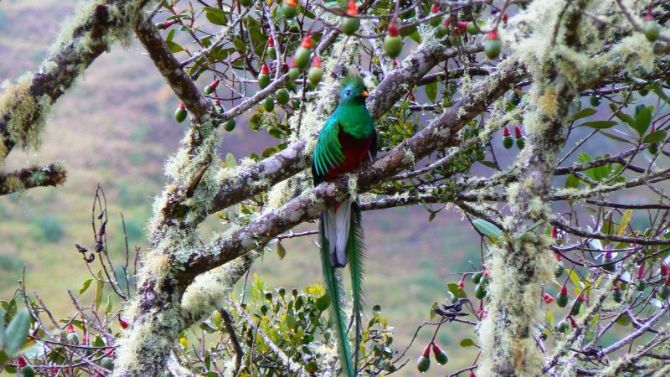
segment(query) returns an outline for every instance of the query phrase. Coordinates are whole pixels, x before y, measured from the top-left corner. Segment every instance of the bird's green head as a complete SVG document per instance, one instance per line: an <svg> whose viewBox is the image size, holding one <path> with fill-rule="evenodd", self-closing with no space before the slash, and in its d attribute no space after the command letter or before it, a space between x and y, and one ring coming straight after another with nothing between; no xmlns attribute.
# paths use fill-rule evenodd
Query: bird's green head
<svg viewBox="0 0 670 377"><path fill-rule="evenodd" d="M366 88L362 78L356 75L351 75L353 76L348 76L342 80L339 92L339 98L340 104L364 104L368 94L367 88Z"/></svg>

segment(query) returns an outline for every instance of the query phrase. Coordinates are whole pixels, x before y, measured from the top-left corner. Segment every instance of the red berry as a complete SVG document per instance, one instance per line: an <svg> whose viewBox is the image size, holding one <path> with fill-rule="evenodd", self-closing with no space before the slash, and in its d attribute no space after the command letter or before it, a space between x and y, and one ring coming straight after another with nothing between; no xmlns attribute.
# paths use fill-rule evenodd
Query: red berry
<svg viewBox="0 0 670 377"><path fill-rule="evenodd" d="M557 239L558 237L558 230L556 227L552 227L551 232L551 236L553 239ZM555 252L557 260L561 261L560 260L560 254L556 253Z"/></svg>
<svg viewBox="0 0 670 377"><path fill-rule="evenodd" d="M358 11L355 0L349 0L348 5L347 3L346 15L352 17L356 16L358 15Z"/></svg>
<svg viewBox="0 0 670 377"><path fill-rule="evenodd" d="M638 267L637 271L636 272L636 277L638 280L643 278L645 273L645 268L644 263L641 263Z"/></svg>
<svg viewBox="0 0 670 377"><path fill-rule="evenodd" d="M120 326L124 329L128 328L129 325L128 322L123 319L119 316L118 319Z"/></svg>
<svg viewBox="0 0 670 377"><path fill-rule="evenodd" d="M507 24L508 23L508 19L509 17L507 13L504 13L502 17L502 20L504 24Z"/></svg>
<svg viewBox="0 0 670 377"><path fill-rule="evenodd" d="M495 30L493 30L487 33L487 39L490 40L498 40L498 32Z"/></svg>
<svg viewBox="0 0 670 377"><path fill-rule="evenodd" d="M567 296L567 289L566 285L563 285L560 290L560 295L563 296Z"/></svg>
<svg viewBox="0 0 670 377"><path fill-rule="evenodd" d="M580 293L576 299L578 302L583 303L585 300L584 295Z"/></svg>
<svg viewBox="0 0 670 377"><path fill-rule="evenodd" d="M435 14L439 13L440 9L439 3L438 2L434 2L431 9L431 12Z"/></svg>
<svg viewBox="0 0 670 377"><path fill-rule="evenodd" d="M668 275L670 271L670 267L668 265L665 261L662 261L661 264L660 269L660 273L662 276L666 276Z"/></svg>
<svg viewBox="0 0 670 377"><path fill-rule="evenodd" d="M460 279L458 283L458 286L462 289L463 289L465 285L464 278L464 277Z"/></svg>
<svg viewBox="0 0 670 377"><path fill-rule="evenodd" d="M269 75L269 67L264 63L261 68L260 73L261 74Z"/></svg>
<svg viewBox="0 0 670 377"><path fill-rule="evenodd" d="M457 21L456 26L457 30L461 33L463 33L467 30L468 22L464 21Z"/></svg>
<svg viewBox="0 0 670 377"><path fill-rule="evenodd" d="M546 304L550 304L554 301L554 297L550 294L548 293L544 293L542 297L544 301Z"/></svg>
<svg viewBox="0 0 670 377"><path fill-rule="evenodd" d="M511 132L508 126L505 126L503 129L503 136L505 137L509 137L511 134Z"/></svg>
<svg viewBox="0 0 670 377"><path fill-rule="evenodd" d="M22 368L26 366L27 364L27 360L24 356L20 356L18 357L17 358L17 364L18 368Z"/></svg>
<svg viewBox="0 0 670 377"><path fill-rule="evenodd" d="M319 68L321 67L321 63L320 59L318 55L314 55L314 56L312 60L311 66L314 67Z"/></svg>
<svg viewBox="0 0 670 377"><path fill-rule="evenodd" d="M302 39L301 44L301 46L307 49L311 49L312 47L312 40L310 36L308 35L307 35Z"/></svg>
<svg viewBox="0 0 670 377"><path fill-rule="evenodd" d="M472 370L471 369L469 376L470 377L476 377L476 375L474 371Z"/></svg>
<svg viewBox="0 0 670 377"><path fill-rule="evenodd" d="M666 286L670 286L670 275L668 275L668 277L666 279L665 284Z"/></svg>
<svg viewBox="0 0 670 377"><path fill-rule="evenodd" d="M270 36L268 37L267 46L270 47L274 47L275 45L274 40L272 36Z"/></svg>
<svg viewBox="0 0 670 377"><path fill-rule="evenodd" d="M392 37L397 37L399 34L399 30L397 25L395 21L391 21L388 26L388 35Z"/></svg>
<svg viewBox="0 0 670 377"><path fill-rule="evenodd" d="M68 324L66 328L68 333L74 333L76 331L74 326L72 324Z"/></svg>
<svg viewBox="0 0 670 377"><path fill-rule="evenodd" d="M214 81L209 84L209 85L212 89L216 89L218 86L220 82L220 80L219 79L215 79Z"/></svg>
<svg viewBox="0 0 670 377"><path fill-rule="evenodd" d="M427 344L429 345L426 345L422 354L423 357L428 357L430 356L431 344Z"/></svg>
<svg viewBox="0 0 670 377"><path fill-rule="evenodd" d="M514 129L515 133L515 137L518 139L523 137L523 135L522 130L520 125L515 125Z"/></svg>

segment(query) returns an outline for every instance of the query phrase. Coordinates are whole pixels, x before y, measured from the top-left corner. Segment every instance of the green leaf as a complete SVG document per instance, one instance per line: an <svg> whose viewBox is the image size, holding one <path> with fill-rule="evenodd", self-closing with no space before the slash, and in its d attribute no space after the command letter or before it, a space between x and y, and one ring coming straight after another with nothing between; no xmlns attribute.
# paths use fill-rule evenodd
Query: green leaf
<svg viewBox="0 0 670 377"><path fill-rule="evenodd" d="M104 287L104 281L102 277L102 274L99 270L97 277L96 284L95 299L94 303L95 305L95 309L98 310L100 306L102 300Z"/></svg>
<svg viewBox="0 0 670 377"><path fill-rule="evenodd" d="M27 310L20 310L14 317L7 327L5 334L5 351L9 357L15 356L16 352L19 350L26 340L30 326L30 316Z"/></svg>
<svg viewBox="0 0 670 377"><path fill-rule="evenodd" d="M233 40L233 44L235 48L239 51L243 52L246 51L246 45L240 38L236 38Z"/></svg>
<svg viewBox="0 0 670 377"><path fill-rule="evenodd" d="M617 122L613 121L606 120L602 120L600 121L594 121L586 122L580 125L580 126L584 126L596 129L606 129L611 128L617 125Z"/></svg>
<svg viewBox="0 0 670 377"><path fill-rule="evenodd" d="M644 135L651 123L652 117L651 107L641 107L635 116L635 124L634 129L638 132L640 136Z"/></svg>
<svg viewBox="0 0 670 377"><path fill-rule="evenodd" d="M237 164L234 155L231 153L227 153L225 157L225 161L228 168L231 168L236 167Z"/></svg>
<svg viewBox="0 0 670 377"><path fill-rule="evenodd" d="M458 284L454 283L449 283L448 286L448 291L458 298L465 298L466 296L465 291L458 286Z"/></svg>
<svg viewBox="0 0 670 377"><path fill-rule="evenodd" d="M578 178L573 174L568 174L567 178L566 179L565 188L572 188L576 189L579 188L580 184L580 182Z"/></svg>
<svg viewBox="0 0 670 377"><path fill-rule="evenodd" d="M425 85L424 88L427 98L433 103L435 103L437 97L438 87L438 81L434 81L430 83Z"/></svg>
<svg viewBox="0 0 670 377"><path fill-rule="evenodd" d="M112 296L111 294L107 296L107 301L105 309L105 313L108 315L112 312L113 306Z"/></svg>
<svg viewBox="0 0 670 377"><path fill-rule="evenodd" d="M82 286L79 291L79 293L80 295L84 293L90 286L93 280L92 278L87 280L82 284Z"/></svg>
<svg viewBox="0 0 670 377"><path fill-rule="evenodd" d="M417 29L413 33L409 34L409 36L412 40L418 44L422 43L421 42L421 37Z"/></svg>
<svg viewBox="0 0 670 377"><path fill-rule="evenodd" d="M173 40L175 33L175 29L170 29L170 30L167 35L165 39L166 42L169 42Z"/></svg>
<svg viewBox="0 0 670 377"><path fill-rule="evenodd" d="M649 144L662 142L667 136L667 131L665 130L658 130L649 134L644 137L643 142Z"/></svg>
<svg viewBox="0 0 670 377"><path fill-rule="evenodd" d="M632 209L626 209L621 217L620 222L617 229L616 235L619 236L623 236L628 225L632 217L633 213Z"/></svg>
<svg viewBox="0 0 670 377"><path fill-rule="evenodd" d="M227 20L226 13L223 11L217 8L211 7L205 7L204 9L206 13L206 17L212 24L221 25L225 25L227 24Z"/></svg>
<svg viewBox="0 0 670 377"><path fill-rule="evenodd" d="M460 346L463 347L470 347L475 345L474 341L472 339L468 338L464 339L463 338L460 342Z"/></svg>
<svg viewBox="0 0 670 377"><path fill-rule="evenodd" d="M597 113L597 110L596 110L592 108L585 108L573 114L570 118L573 121L590 116L591 116Z"/></svg>
<svg viewBox="0 0 670 377"><path fill-rule="evenodd" d="M571 269L567 271L570 279L575 286L576 287L582 287L585 285L584 284L579 277L579 275L573 270Z"/></svg>
<svg viewBox="0 0 670 377"><path fill-rule="evenodd" d="M610 108L611 110L617 118L626 123L633 128L635 127L635 121L633 118L619 110L617 105L613 103L610 103Z"/></svg>
<svg viewBox="0 0 670 377"><path fill-rule="evenodd" d="M502 230L501 230L495 225L483 219L473 219L473 224L480 232L488 237L493 238L500 238L503 234Z"/></svg>
<svg viewBox="0 0 670 377"><path fill-rule="evenodd" d="M169 49L172 53L176 53L179 52L184 51L183 47L177 43L171 41L167 41L166 39L166 43Z"/></svg>

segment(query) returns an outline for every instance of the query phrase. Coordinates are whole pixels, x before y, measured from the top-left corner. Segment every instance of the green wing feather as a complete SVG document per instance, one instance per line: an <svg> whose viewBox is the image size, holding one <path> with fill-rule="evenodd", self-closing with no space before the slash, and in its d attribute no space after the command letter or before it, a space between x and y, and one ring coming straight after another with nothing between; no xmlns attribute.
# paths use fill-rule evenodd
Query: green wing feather
<svg viewBox="0 0 670 377"><path fill-rule="evenodd" d="M350 267L352 288L353 304L353 310L355 325L354 356L355 354L354 365L357 372L361 337L361 319L363 303L363 287L362 289L364 271L363 266L365 259L364 251L365 247L363 241L364 236L361 221L361 212L356 202L352 204L350 234L348 239L346 252Z"/></svg>
<svg viewBox="0 0 670 377"><path fill-rule="evenodd" d="M344 156L339 139L340 126L335 113L327 121L321 131L315 148L313 154L313 163L315 171L318 176L322 176L326 175L330 167L334 167L344 161Z"/></svg>
<svg viewBox="0 0 670 377"><path fill-rule="evenodd" d="M323 226L324 221L322 219L320 229L320 249L321 259L326 289L331 301L331 319L335 333L338 352L344 375L348 377L355 377L356 373L352 361L352 352L347 332L346 315L343 308L343 299L341 279L338 271L331 266L328 241L325 237Z"/></svg>

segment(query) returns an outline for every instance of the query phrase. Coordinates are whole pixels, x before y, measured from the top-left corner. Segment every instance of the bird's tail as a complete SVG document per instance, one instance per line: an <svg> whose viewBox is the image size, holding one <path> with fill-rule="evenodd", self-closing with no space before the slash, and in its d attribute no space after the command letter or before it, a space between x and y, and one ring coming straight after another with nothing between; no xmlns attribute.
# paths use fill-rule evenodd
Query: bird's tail
<svg viewBox="0 0 670 377"><path fill-rule="evenodd" d="M352 377L357 375L358 351L361 335L360 331L362 302L362 265L363 259L362 250L363 246L360 210L356 203L352 201L344 201L337 208L323 211L321 215L320 228L321 258L327 292L331 299L331 319L336 336L338 351L345 376ZM355 323L355 334L356 356L354 361L348 336L346 316L343 308L344 298L342 291L341 276L337 268L345 266L349 261L351 271L353 295L353 308Z"/></svg>

